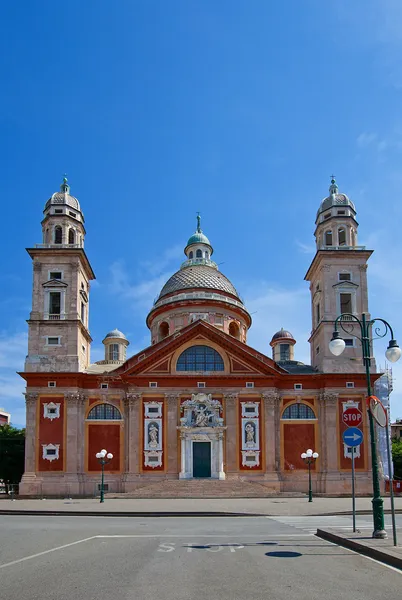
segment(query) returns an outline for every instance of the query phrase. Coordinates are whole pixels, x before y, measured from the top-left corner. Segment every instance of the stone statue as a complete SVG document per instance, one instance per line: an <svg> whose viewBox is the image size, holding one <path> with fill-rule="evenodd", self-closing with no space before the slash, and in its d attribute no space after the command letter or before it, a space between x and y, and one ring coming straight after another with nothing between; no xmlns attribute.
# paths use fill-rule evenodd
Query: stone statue
<svg viewBox="0 0 402 600"><path fill-rule="evenodd" d="M249 447L253 447L255 444L255 429L253 424L251 423L247 423L245 427L246 437L246 446Z"/></svg>
<svg viewBox="0 0 402 600"><path fill-rule="evenodd" d="M159 438L159 430L157 425L153 423L151 423L148 429L148 436L149 440L148 444L150 448L157 448L159 443L158 436Z"/></svg>
<svg viewBox="0 0 402 600"><path fill-rule="evenodd" d="M207 426L209 422L209 416L206 411L207 410L206 406L201 405L195 409L196 416L195 425L199 427Z"/></svg>

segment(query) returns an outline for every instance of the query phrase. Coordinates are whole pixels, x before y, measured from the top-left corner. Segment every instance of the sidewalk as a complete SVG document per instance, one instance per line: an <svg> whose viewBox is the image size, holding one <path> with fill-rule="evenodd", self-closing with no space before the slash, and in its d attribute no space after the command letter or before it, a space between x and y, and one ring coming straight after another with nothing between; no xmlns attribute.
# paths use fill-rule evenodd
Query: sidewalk
<svg viewBox="0 0 402 600"><path fill-rule="evenodd" d="M310 504L307 497L254 498L194 499L139 499L109 498L105 496L105 502L101 504L98 499L17 499L13 501L7 498L0 500L0 514L43 514L129 516L210 516L214 515L227 516L239 515L244 516L260 515L269 516L306 516L351 514L352 508L352 502L350 498L330 498L316 497ZM356 509L359 514L372 514L371 498L356 498ZM397 497L395 501L395 509L402 514L402 497ZM384 498L384 511L389 513L390 507L389 498Z"/></svg>
<svg viewBox="0 0 402 600"><path fill-rule="evenodd" d="M378 539L374 539L370 537L364 536L360 532L346 534L342 531L335 528L328 528L324 529L317 529L317 536L328 541L347 548L364 555L396 568L402 570L402 545L394 546L393 544L392 531L387 532L389 536L386 540ZM399 531L399 539L402 533Z"/></svg>

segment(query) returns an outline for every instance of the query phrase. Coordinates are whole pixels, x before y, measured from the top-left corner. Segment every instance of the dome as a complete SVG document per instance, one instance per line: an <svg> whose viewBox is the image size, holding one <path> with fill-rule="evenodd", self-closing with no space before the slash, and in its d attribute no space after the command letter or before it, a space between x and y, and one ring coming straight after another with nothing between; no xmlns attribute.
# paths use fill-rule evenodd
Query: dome
<svg viewBox="0 0 402 600"><path fill-rule="evenodd" d="M356 212L353 202L349 199L347 195L343 193L339 193L336 183L334 178L331 178L331 184L329 189L330 195L323 199L317 212L317 218L323 212L335 206L347 206L351 207L354 212Z"/></svg>
<svg viewBox="0 0 402 600"><path fill-rule="evenodd" d="M81 208L78 199L70 194L70 187L67 183L67 179L65 177L60 187L60 191L53 194L47 201L45 206L45 210L49 208L54 205L66 205L77 211L81 212Z"/></svg>
<svg viewBox="0 0 402 600"><path fill-rule="evenodd" d="M270 343L271 344L281 339L287 339L295 341L294 336L288 331L282 328L274 334Z"/></svg>
<svg viewBox="0 0 402 600"><path fill-rule="evenodd" d="M127 339L125 335L120 331L117 328L107 333L104 339L105 340L109 338L110 338L117 339L115 338L121 339L127 341Z"/></svg>
<svg viewBox="0 0 402 600"><path fill-rule="evenodd" d="M194 265L182 269L176 272L167 282L161 290L158 300L167 295L177 291L194 288L205 288L213 290L218 290L232 295L241 301L236 290L228 278L221 273L216 268L204 265Z"/></svg>
<svg viewBox="0 0 402 600"><path fill-rule="evenodd" d="M189 239L186 247L190 246L190 245L199 243L204 244L211 246L209 239L201 232L195 232Z"/></svg>

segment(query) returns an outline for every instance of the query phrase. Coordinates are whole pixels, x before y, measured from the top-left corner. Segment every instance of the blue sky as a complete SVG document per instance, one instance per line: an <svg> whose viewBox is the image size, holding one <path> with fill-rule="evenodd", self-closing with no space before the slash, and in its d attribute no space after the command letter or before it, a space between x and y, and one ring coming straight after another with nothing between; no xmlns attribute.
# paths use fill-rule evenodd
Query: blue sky
<svg viewBox="0 0 402 600"><path fill-rule="evenodd" d="M402 5L399 0L286 0L282 2L226 0L121 0L113 5L103 0L70 1L66 3L19 1L3 7L0 29L0 153L1 165L0 192L3 210L3 257L0 284L0 405L11 411L14 424L24 425L23 383L14 372L22 368L27 349L26 334L31 298L31 262L24 249L41 241L41 214L47 198L57 189L66 171L72 192L81 202L87 225L86 250L98 279L91 289L90 328L93 340L92 360L102 359L104 333L117 326L129 337L131 354L150 343L145 317L164 282L181 264L185 242L195 227L195 211L201 211L203 228L215 248L214 258L242 295L254 319L248 343L270 355L270 336L283 325L296 335L296 358L309 362L310 302L308 284L302 280L314 253L314 217L320 201L327 194L330 173L335 172L339 186L357 204L360 243L376 250L369 264L370 311L390 321L402 344L401 294L402 142L401 96L402 92ZM394 368L393 417L402 416L402 365ZM376 357L383 366L385 344L376 342Z"/></svg>

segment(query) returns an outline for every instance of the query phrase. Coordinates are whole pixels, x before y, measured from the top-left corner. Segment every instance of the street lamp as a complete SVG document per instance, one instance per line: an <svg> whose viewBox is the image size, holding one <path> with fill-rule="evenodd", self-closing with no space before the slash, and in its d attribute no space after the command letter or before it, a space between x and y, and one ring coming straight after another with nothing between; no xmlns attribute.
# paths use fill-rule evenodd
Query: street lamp
<svg viewBox="0 0 402 600"><path fill-rule="evenodd" d="M113 458L113 454L111 453L107 453L107 451L108 450L104 449L97 453L96 452L96 457L101 465L102 477L101 476L100 502L103 503L104 501L104 469L105 465L110 463L110 462Z"/></svg>
<svg viewBox="0 0 402 600"><path fill-rule="evenodd" d="M312 491L311 470L311 466L319 456L319 454L311 449L306 450L308 451L301 453L301 457L305 462L308 466L309 480L309 502L312 502L313 498L312 497Z"/></svg>
<svg viewBox="0 0 402 600"><path fill-rule="evenodd" d="M370 373L371 359L371 344L373 340L385 337L389 331L391 338L385 353L386 357L390 362L397 362L401 356L402 352L394 337L393 331L388 322L380 318L376 318L368 321L366 319L366 314L362 312L362 320L350 313L343 313L335 319L333 336L329 344L329 349L335 356L339 356L345 350L345 342L340 336L338 329L338 324L347 334L352 335L361 341L362 348L363 362L366 372L367 396L370 397L372 393ZM380 489L374 420L371 411L368 409L370 434L372 467L373 491L373 500L372 498L374 530L372 537L384 539L387 535L384 529L384 521L383 500L380 494ZM375 331L376 337L370 339L370 334L372 326L375 322L380 322L384 328L384 332L382 334L382 327L376 327ZM357 323L360 328L361 337L353 334L353 322Z"/></svg>

